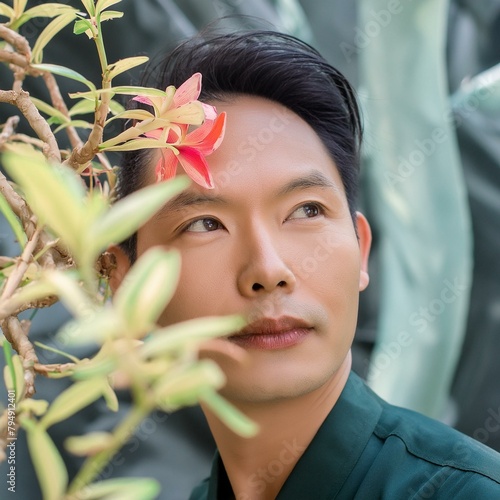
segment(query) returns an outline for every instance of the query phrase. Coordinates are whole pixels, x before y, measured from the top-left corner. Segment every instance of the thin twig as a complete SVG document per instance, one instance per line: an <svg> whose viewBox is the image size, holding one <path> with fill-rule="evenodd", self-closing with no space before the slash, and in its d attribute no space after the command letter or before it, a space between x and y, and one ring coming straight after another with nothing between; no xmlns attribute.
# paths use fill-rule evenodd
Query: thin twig
<svg viewBox="0 0 500 500"><path fill-rule="evenodd" d="M28 334L30 326L30 322L26 320L19 321L17 317L11 316L1 323L2 330L7 340L17 352L22 360L24 372L25 392L24 396L30 398L36 393L34 385L35 375L34 366L38 361L33 345L28 338Z"/></svg>
<svg viewBox="0 0 500 500"><path fill-rule="evenodd" d="M18 287L22 280L27 270L32 259L33 253L39 241L41 230L37 229L30 240L29 240L17 262L16 269L12 272L8 278L1 296L0 301L5 300L11 296Z"/></svg>
<svg viewBox="0 0 500 500"><path fill-rule="evenodd" d="M11 139L14 134L16 128L19 123L20 119L18 116L10 116L7 120L3 126L2 131L0 134L0 149L4 143Z"/></svg>
<svg viewBox="0 0 500 500"><path fill-rule="evenodd" d="M39 138L44 141L45 144L43 152L48 159L60 163L61 157L59 147L50 126L44 118L40 114L38 110L29 97L29 93L23 90L17 92L13 90L0 90L0 102L5 102L14 105L21 111L28 121L30 125Z"/></svg>

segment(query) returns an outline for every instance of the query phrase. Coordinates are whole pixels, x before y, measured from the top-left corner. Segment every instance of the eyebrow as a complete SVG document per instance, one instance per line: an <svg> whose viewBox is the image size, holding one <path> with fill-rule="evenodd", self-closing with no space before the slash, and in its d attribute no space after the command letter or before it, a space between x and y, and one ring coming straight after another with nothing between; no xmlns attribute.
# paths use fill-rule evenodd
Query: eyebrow
<svg viewBox="0 0 500 500"><path fill-rule="evenodd" d="M339 188L334 182L329 179L320 171L314 170L306 176L291 180L290 182L281 187L277 193L277 196L282 196L300 190L317 187L328 189L332 189L337 193L339 192Z"/></svg>
<svg viewBox="0 0 500 500"><path fill-rule="evenodd" d="M182 211L188 207L206 204L227 204L227 201L221 197L216 195L208 195L208 194L184 191L174 197L170 200L158 211L154 217L155 219L161 218L170 213Z"/></svg>
<svg viewBox="0 0 500 500"><path fill-rule="evenodd" d="M173 212L179 212L184 210L188 207L206 204L213 204L224 205L229 204L227 200L220 196L194 192L184 191L174 197L165 204L156 214L153 218L159 219ZM294 179L289 182L280 188L276 194L277 198L296 191L316 187L327 189L333 189L336 193L340 192L338 186L324 175L321 171L314 170L306 176Z"/></svg>

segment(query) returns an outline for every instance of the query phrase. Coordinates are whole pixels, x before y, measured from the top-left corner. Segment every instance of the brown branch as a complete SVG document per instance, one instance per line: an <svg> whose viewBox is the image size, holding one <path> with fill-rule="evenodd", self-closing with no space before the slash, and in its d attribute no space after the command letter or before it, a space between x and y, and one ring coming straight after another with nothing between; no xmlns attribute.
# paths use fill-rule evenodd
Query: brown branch
<svg viewBox="0 0 500 500"><path fill-rule="evenodd" d="M52 104L53 106L67 117L70 118L68 109L64 100L61 94L55 78L50 72L43 72L43 78L50 95ZM65 129L72 147L75 148L81 148L83 144L75 128L71 126Z"/></svg>
<svg viewBox="0 0 500 500"><path fill-rule="evenodd" d="M12 142L16 141L21 142L28 144L30 144L40 149L42 149L44 144L41 140L24 134L18 133L11 135L11 140Z"/></svg>
<svg viewBox="0 0 500 500"><path fill-rule="evenodd" d="M16 268L10 275L8 278L1 296L0 301L3 301L12 296L12 295L18 287L21 282L33 256L33 253L39 241L41 230L37 229L26 245L17 263Z"/></svg>
<svg viewBox="0 0 500 500"><path fill-rule="evenodd" d="M11 139L20 120L19 116L10 116L7 120L3 126L2 131L0 134L0 147L10 139Z"/></svg>
<svg viewBox="0 0 500 500"><path fill-rule="evenodd" d="M93 128L86 142L82 147L74 149L68 159L64 163L72 168L76 169L92 160L99 151L99 145L101 144L103 137L104 126L109 110L109 105L111 98L109 93L104 93L102 96L102 100L100 105L96 112Z"/></svg>
<svg viewBox="0 0 500 500"><path fill-rule="evenodd" d="M22 361L24 372L25 392L24 396L30 398L36 393L34 385L35 375L34 366L38 361L33 345L28 338L28 334L30 326L30 322L26 320L19 321L18 317L10 317L1 323L2 330L5 337L19 355Z"/></svg>
<svg viewBox="0 0 500 500"><path fill-rule="evenodd" d="M45 145L43 152L48 159L60 163L61 157L58 144L52 131L48 123L43 118L36 107L30 99L29 93L23 90L17 92L13 90L8 91L0 90L0 102L5 102L14 105L21 111L28 121L30 125L40 139L44 141Z"/></svg>
<svg viewBox="0 0 500 500"><path fill-rule="evenodd" d="M15 65L23 68L27 66L28 64L26 57L16 52L12 52L4 50L0 50L0 61Z"/></svg>
<svg viewBox="0 0 500 500"><path fill-rule="evenodd" d="M34 368L35 372L38 374L46 377L50 377L53 373L62 374L73 369L76 365L75 363L55 364L43 365L45 364L35 363Z"/></svg>
<svg viewBox="0 0 500 500"><path fill-rule="evenodd" d="M2 24L0 24L0 38L2 38L10 44L17 52L25 57L27 64L31 59L31 50L28 42L25 37L24 37L13 30Z"/></svg>
<svg viewBox="0 0 500 500"><path fill-rule="evenodd" d="M36 309L48 308L55 304L59 300L57 296L50 296L42 299L27 303L20 304L16 299L15 294L12 298L0 304L0 321L11 316L16 316L21 313L27 310Z"/></svg>

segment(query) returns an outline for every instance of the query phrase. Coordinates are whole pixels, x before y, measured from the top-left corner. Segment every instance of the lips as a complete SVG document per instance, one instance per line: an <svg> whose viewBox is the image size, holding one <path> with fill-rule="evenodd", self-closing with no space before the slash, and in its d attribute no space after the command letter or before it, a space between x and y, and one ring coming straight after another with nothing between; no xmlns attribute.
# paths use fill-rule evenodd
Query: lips
<svg viewBox="0 0 500 500"><path fill-rule="evenodd" d="M230 336L227 339L245 348L252 348L264 350L282 349L292 347L302 342L312 331L312 326L304 320L291 317L286 316L275 319L269 318L261 319L251 323L236 334Z"/></svg>

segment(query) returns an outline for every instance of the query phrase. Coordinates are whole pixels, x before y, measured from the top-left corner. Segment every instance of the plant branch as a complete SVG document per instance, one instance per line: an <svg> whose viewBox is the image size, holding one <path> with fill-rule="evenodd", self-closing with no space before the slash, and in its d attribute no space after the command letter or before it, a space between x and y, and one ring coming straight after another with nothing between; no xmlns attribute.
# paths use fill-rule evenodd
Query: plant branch
<svg viewBox="0 0 500 500"><path fill-rule="evenodd" d="M1 323L1 327L5 337L19 355L22 361L24 371L25 393L19 397L31 397L36 393L34 384L35 376L34 366L38 361L33 345L28 338L28 334L30 326L30 322L26 320L19 321L17 317L11 316Z"/></svg>
<svg viewBox="0 0 500 500"><path fill-rule="evenodd" d="M0 101L14 105L21 111L28 121L30 125L40 139L44 141L45 145L43 151L46 157L50 160L60 163L61 159L60 150L54 135L47 121L43 119L36 107L30 99L28 92L21 90L18 92L11 90L5 91L0 89Z"/></svg>
<svg viewBox="0 0 500 500"><path fill-rule="evenodd" d="M0 301L4 301L12 295L18 287L22 280L29 266L32 256L40 237L41 230L37 229L26 245L20 257L17 262L16 269L12 272L8 278L1 296Z"/></svg>

